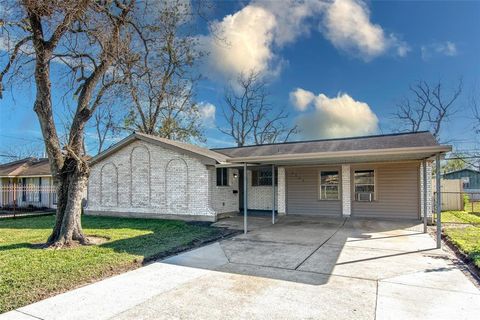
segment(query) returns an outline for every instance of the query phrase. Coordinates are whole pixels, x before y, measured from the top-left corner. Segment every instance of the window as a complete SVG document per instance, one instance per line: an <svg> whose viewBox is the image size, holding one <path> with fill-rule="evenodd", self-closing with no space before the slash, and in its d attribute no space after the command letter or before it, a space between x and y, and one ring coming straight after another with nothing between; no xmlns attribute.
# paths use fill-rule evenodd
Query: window
<svg viewBox="0 0 480 320"><path fill-rule="evenodd" d="M53 205L57 205L57 197L56 188L56 184L52 184L50 187L52 198L52 203Z"/></svg>
<svg viewBox="0 0 480 320"><path fill-rule="evenodd" d="M272 172L271 168L258 168L260 169L256 169L252 170L252 186L271 186L272 184ZM277 169L275 169L275 185L279 184L278 183L278 178Z"/></svg>
<svg viewBox="0 0 480 320"><path fill-rule="evenodd" d="M338 171L320 171L320 200L339 200L339 175Z"/></svg>
<svg viewBox="0 0 480 320"><path fill-rule="evenodd" d="M38 202L42 202L42 177L39 177L38 186L39 186L38 195L38 200L39 198Z"/></svg>
<svg viewBox="0 0 480 320"><path fill-rule="evenodd" d="M25 187L26 195L26 201L31 203L34 202L40 202L40 193L38 189L36 188L40 189L35 183L37 178L25 178L26 183Z"/></svg>
<svg viewBox="0 0 480 320"><path fill-rule="evenodd" d="M217 186L228 186L228 168L217 168L216 170Z"/></svg>
<svg viewBox="0 0 480 320"><path fill-rule="evenodd" d="M463 189L469 189L470 185L470 181L469 177L463 177L461 178L463 185Z"/></svg>
<svg viewBox="0 0 480 320"><path fill-rule="evenodd" d="M26 202L27 196L27 187L26 178L22 178L22 201L25 202Z"/></svg>
<svg viewBox="0 0 480 320"><path fill-rule="evenodd" d="M375 175L374 170L363 170L359 171L355 171L354 175L355 191L355 199L358 201L373 201L375 198Z"/></svg>

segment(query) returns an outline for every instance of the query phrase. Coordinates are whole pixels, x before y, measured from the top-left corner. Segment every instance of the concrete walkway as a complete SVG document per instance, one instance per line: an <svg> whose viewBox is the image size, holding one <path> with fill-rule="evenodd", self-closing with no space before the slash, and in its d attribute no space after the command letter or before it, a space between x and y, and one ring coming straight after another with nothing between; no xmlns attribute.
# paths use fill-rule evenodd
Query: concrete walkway
<svg viewBox="0 0 480 320"><path fill-rule="evenodd" d="M272 227L267 218L250 219L252 230L246 235L242 235L203 247L94 284L83 287L2 315L0 319L260 319L476 319L480 313L480 292L445 251L434 249L435 243L429 235L421 233L422 226L411 222L394 222L359 220L345 220L284 217ZM233 218L217 224L238 229L242 224L241 218Z"/></svg>

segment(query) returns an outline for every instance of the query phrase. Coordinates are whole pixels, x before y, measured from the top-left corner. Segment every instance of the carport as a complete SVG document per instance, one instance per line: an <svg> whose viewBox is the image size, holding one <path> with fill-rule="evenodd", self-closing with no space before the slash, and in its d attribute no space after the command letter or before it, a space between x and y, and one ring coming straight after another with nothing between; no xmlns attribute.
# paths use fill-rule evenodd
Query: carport
<svg viewBox="0 0 480 320"><path fill-rule="evenodd" d="M303 207L301 214L309 215L316 214L321 207L334 202L338 208L338 218L361 217L386 219L423 218L424 232L427 232L428 212L433 212L431 197L431 180L428 176L433 165L436 165L436 176L437 190L440 190L440 161L445 153L451 151L451 146L440 145L429 132L402 134L297 142L214 150L229 156L226 164L217 165L217 167L243 167L243 203L244 233L248 233L248 178L247 171L253 167L264 166L272 167L272 224L275 224L275 199L286 203L284 209L279 208L278 212L288 215L296 214L299 210L295 210L291 195L293 189L285 173L298 171L302 168L309 168L308 173L298 176L298 195L304 195L310 192L310 198L297 200ZM436 201L437 247L441 245L441 204L438 195ZM276 189L273 182L276 167L284 177ZM328 190L334 198L323 199L319 190ZM308 180L314 182L310 186L304 183Z"/></svg>

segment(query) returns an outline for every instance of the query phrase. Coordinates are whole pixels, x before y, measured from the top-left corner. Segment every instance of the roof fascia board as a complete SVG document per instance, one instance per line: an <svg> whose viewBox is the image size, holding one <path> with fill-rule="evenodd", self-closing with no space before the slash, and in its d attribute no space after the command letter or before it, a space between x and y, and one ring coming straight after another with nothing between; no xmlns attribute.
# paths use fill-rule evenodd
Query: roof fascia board
<svg viewBox="0 0 480 320"><path fill-rule="evenodd" d="M311 164L294 164L278 165L285 168L301 168L303 167L307 168L316 167L320 168L325 167L339 167L342 165L358 166L367 165L371 165L394 164L412 164L410 163L420 164L422 160L396 160L378 161L373 160L373 161L354 162L342 163L333 163Z"/></svg>
<svg viewBox="0 0 480 320"><path fill-rule="evenodd" d="M29 178L48 177L52 177L52 175L41 174L39 175L0 175L0 178Z"/></svg>
<svg viewBox="0 0 480 320"><path fill-rule="evenodd" d="M244 157L233 157L227 160L227 162L234 163L252 162L288 160L295 160L322 159L340 157L368 156L380 154L385 155L411 154L420 153L444 153L452 150L452 146L433 146L431 147L419 147L397 148L366 150L354 150L346 151L324 152L306 153L292 154L288 154L268 156Z"/></svg>

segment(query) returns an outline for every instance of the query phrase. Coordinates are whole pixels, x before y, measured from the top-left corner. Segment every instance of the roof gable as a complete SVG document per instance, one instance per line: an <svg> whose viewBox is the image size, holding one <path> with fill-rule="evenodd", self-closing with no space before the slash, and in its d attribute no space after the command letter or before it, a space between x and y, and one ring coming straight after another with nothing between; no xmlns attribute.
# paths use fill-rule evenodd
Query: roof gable
<svg viewBox="0 0 480 320"><path fill-rule="evenodd" d="M171 140L141 133L134 133L100 153L91 159L89 163L93 164L105 158L126 146L134 141L142 140L143 141L182 153L190 155L199 159L202 163L210 165L225 162L228 157L224 155L211 150L190 144Z"/></svg>
<svg viewBox="0 0 480 320"><path fill-rule="evenodd" d="M26 158L20 160L0 165L0 176L7 177L37 176L51 176L51 173L48 159L44 158L40 159L32 158Z"/></svg>

